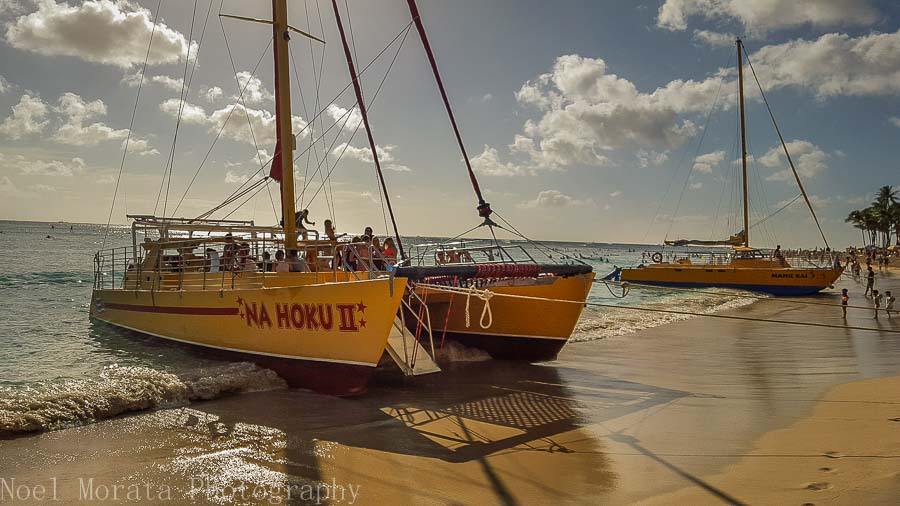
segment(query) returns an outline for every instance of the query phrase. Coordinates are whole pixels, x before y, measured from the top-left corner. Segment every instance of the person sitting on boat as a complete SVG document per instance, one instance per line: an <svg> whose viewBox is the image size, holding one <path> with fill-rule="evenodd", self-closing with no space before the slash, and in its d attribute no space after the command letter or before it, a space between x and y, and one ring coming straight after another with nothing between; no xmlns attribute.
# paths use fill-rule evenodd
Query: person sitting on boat
<svg viewBox="0 0 900 506"><path fill-rule="evenodd" d="M254 259L250 255L250 247L248 243L245 242L240 244L237 260L237 270L248 272L257 272L259 269Z"/></svg>
<svg viewBox="0 0 900 506"><path fill-rule="evenodd" d="M371 253L372 262L376 270L383 271L385 268L385 259L383 251L380 242L378 238L372 238L370 249Z"/></svg>
<svg viewBox="0 0 900 506"><path fill-rule="evenodd" d="M395 245L393 237L389 237L384 240L383 249L383 254L385 258L386 263L392 265L396 263L398 253Z"/></svg>
<svg viewBox="0 0 900 506"><path fill-rule="evenodd" d="M212 248L208 248L205 250L206 256L206 271L208 272L215 273L220 271L220 260L218 252Z"/></svg>
<svg viewBox="0 0 900 506"><path fill-rule="evenodd" d="M299 257L298 251L293 249L289 251L289 252L287 261L290 267L290 272L310 272L309 266L307 265L306 261Z"/></svg>
<svg viewBox="0 0 900 506"><path fill-rule="evenodd" d="M355 245L355 250L359 258L356 269L358 271L363 271L368 269L372 258L371 245L372 236L363 236L360 240L360 244Z"/></svg>
<svg viewBox="0 0 900 506"><path fill-rule="evenodd" d="M364 230L364 238L366 237L370 238L367 240L371 241L371 239L375 237L371 226L367 226Z"/></svg>
<svg viewBox="0 0 900 506"><path fill-rule="evenodd" d="M361 237L353 237L350 244L346 245L343 252L343 265L346 270L351 271L356 271L358 262L355 244L361 242Z"/></svg>
<svg viewBox="0 0 900 506"><path fill-rule="evenodd" d="M185 246L187 247L179 248L179 252L181 257L181 262L183 266L184 272L197 272L202 269L201 258L194 254L194 247L190 246Z"/></svg>
<svg viewBox="0 0 900 506"><path fill-rule="evenodd" d="M295 220L298 236L302 238L302 240L308 240L308 229L306 229L305 224L313 225L314 227L315 223L308 220L309 211L308 209L304 209L295 214Z"/></svg>
<svg viewBox="0 0 900 506"><path fill-rule="evenodd" d="M273 263L271 259L271 254L267 250L263 252L263 259L261 265L261 270L265 272L273 272Z"/></svg>
<svg viewBox="0 0 900 506"><path fill-rule="evenodd" d="M225 243L221 260L221 270L228 271L234 271L236 266L239 246L235 241L231 233L225 235Z"/></svg>
<svg viewBox="0 0 900 506"><path fill-rule="evenodd" d="M439 266L440 265L447 263L447 259L444 251L437 251L435 257L436 262Z"/></svg>
<svg viewBox="0 0 900 506"><path fill-rule="evenodd" d="M460 262L460 254L459 252L455 250L451 250L448 255L448 263L455 264Z"/></svg>
<svg viewBox="0 0 900 506"><path fill-rule="evenodd" d="M275 255L274 272L280 273L284 273L291 272L291 266L285 259L285 254L282 249L277 250Z"/></svg>

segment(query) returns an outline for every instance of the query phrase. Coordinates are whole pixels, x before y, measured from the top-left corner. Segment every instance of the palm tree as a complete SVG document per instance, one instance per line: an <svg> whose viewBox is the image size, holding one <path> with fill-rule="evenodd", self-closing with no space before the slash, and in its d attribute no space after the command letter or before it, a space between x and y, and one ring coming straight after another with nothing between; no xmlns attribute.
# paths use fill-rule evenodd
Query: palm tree
<svg viewBox="0 0 900 506"><path fill-rule="evenodd" d="M895 208L898 202L897 197L897 191L891 185L885 185L880 188L872 205L870 206L877 222L876 230L881 236L882 247L886 247L890 245L891 232L895 224Z"/></svg>
<svg viewBox="0 0 900 506"><path fill-rule="evenodd" d="M866 243L866 231L863 218L863 212L859 210L851 211L845 220L845 222L852 224L853 227L859 229L861 233L863 244L864 246Z"/></svg>

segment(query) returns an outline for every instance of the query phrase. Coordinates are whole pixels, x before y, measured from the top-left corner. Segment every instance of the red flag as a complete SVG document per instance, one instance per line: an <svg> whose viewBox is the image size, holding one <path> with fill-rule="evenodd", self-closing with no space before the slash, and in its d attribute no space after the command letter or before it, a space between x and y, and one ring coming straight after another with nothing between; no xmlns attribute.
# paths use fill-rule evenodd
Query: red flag
<svg viewBox="0 0 900 506"><path fill-rule="evenodd" d="M281 144L279 140L276 144L275 151L270 170L269 176L280 183L282 182L283 171L282 170L282 157Z"/></svg>

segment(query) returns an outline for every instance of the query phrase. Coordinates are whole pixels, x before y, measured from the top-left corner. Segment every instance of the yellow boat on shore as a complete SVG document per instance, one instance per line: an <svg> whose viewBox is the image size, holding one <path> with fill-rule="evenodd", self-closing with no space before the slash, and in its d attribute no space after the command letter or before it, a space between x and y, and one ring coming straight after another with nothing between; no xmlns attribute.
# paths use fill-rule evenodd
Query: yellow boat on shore
<svg viewBox="0 0 900 506"><path fill-rule="evenodd" d="M769 253L750 247L749 236L750 231L747 165L747 147L744 103L742 41L738 38L737 44L739 107L741 131L742 190L743 200L743 229L726 240L718 241L702 241L688 240L666 241L666 246L730 246L730 253L709 253L709 259L701 263L694 263L695 255L670 253L669 258L663 261L663 252L658 251L648 254L653 263L630 268L618 269L612 276L624 282L650 285L694 288L711 287L734 288L767 293L775 295L807 295L816 293L833 285L844 270L837 261L830 258L827 266L793 267L784 259L779 249ZM787 160L795 179L827 247L827 242L780 131L770 110L770 114L782 145ZM759 89L768 109L761 85Z"/></svg>

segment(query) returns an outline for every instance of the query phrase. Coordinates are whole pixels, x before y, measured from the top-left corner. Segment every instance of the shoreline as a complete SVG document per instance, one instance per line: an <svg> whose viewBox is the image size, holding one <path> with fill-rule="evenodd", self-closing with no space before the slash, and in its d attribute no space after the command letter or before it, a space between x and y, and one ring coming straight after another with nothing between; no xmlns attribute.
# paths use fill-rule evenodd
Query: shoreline
<svg viewBox="0 0 900 506"><path fill-rule="evenodd" d="M283 500L291 486L331 484L359 486L357 505L390 501L568 504L638 502L670 503L683 496L690 502L722 502L710 489L685 489L704 482L742 501L772 493L760 502L782 501L759 468L758 452L791 447L790 439L768 439L817 415L830 390L871 378L895 376L900 368L900 339L891 334L844 329L817 329L753 322L694 317L612 338L568 344L556 362L539 365L493 362L462 364L441 375L379 385L360 399L335 399L292 389L233 395L176 408L134 413L79 427L0 440L0 477L15 478L19 484L44 484L57 477L60 500L77 499L79 478L94 478L101 485L149 484L154 491L167 486L176 499L215 503L236 487L263 487ZM841 322L839 307L803 305L797 299L759 300L723 314L806 321ZM800 466L781 468L778 475L804 486L827 481L832 488L785 491L817 502L847 488L840 476L865 476L862 460L844 458L834 478L811 481ZM864 309L850 313L847 324L900 328L900 319L873 321ZM858 403L824 403L853 428L853 416L843 416ZM840 395L879 400L883 389L873 390L865 382L860 393L839 391ZM874 482L866 498L893 492L888 479ZM843 278L840 286L851 286L852 302L863 305L862 286ZM834 449L847 456L862 452L864 442L852 441ZM730 484L761 473L758 492ZM876 441L895 427L885 422L866 441ZM893 272L879 281L886 286L900 286ZM269 504L268 499L237 502ZM837 299L835 292L816 299Z"/></svg>

